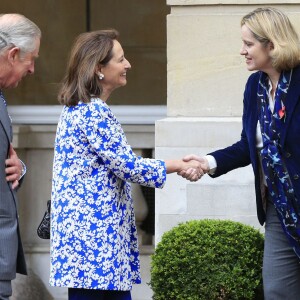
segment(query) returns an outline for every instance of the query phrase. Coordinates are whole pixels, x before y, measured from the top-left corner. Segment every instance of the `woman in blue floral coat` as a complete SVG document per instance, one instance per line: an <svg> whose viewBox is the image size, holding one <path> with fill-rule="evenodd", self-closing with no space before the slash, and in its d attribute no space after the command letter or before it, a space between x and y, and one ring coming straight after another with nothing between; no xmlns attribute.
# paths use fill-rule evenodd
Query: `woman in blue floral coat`
<svg viewBox="0 0 300 300"><path fill-rule="evenodd" d="M130 182L161 189L165 183L167 173L178 172L190 168L194 168L193 182L203 175L199 162L195 161L169 160L148 159L136 156L128 144L120 124L106 103L112 91L119 87L126 85L126 75L131 66L124 56L123 49L117 40L118 34L114 29L81 34L76 40L71 53L66 75L63 81L58 100L64 105L57 129L53 170L51 221L51 264L50 285L69 288L69 299L110 299L131 299L130 292L133 283L141 283L138 244Z"/></svg>

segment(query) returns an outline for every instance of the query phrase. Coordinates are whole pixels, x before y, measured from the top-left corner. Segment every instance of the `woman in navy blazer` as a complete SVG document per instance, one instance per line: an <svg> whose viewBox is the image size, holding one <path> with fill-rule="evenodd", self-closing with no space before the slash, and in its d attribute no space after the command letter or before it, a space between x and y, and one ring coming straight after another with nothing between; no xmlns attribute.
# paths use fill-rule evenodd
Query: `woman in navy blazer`
<svg viewBox="0 0 300 300"><path fill-rule="evenodd" d="M205 162L206 171L213 177L218 177L234 169L252 164L255 177L255 183L258 219L261 225L265 224L265 240L263 270L263 278L265 299L285 299L294 300L299 299L300 291L300 180L300 75L299 59L300 54L298 37L287 16L280 11L273 8L259 8L248 14L241 20L241 29L243 45L240 54L245 56L248 71L258 71L250 76L247 82L244 94L243 129L240 140L231 146L211 153L203 158L198 157L199 161ZM198 158L194 154L185 158L186 160ZM185 172L182 177L188 178L189 174Z"/></svg>

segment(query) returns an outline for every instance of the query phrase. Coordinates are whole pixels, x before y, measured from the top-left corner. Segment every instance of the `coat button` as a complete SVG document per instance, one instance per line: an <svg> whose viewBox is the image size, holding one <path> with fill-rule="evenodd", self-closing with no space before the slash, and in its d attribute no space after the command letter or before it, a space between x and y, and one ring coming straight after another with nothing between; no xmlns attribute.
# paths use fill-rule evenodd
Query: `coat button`
<svg viewBox="0 0 300 300"><path fill-rule="evenodd" d="M299 179L299 175L297 174L294 175L294 180L298 180Z"/></svg>
<svg viewBox="0 0 300 300"><path fill-rule="evenodd" d="M285 154L286 158L287 158L291 157L291 153L287 152Z"/></svg>

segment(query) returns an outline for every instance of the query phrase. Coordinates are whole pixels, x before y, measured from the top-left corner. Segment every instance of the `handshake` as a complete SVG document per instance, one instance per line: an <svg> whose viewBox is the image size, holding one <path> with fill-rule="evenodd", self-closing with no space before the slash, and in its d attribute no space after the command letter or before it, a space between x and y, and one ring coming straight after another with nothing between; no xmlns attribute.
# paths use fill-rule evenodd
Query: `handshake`
<svg viewBox="0 0 300 300"><path fill-rule="evenodd" d="M210 171L208 160L204 157L200 157L192 154L184 157L180 165L181 166L179 171L177 171L177 174L188 180L192 182L198 181L202 176Z"/></svg>

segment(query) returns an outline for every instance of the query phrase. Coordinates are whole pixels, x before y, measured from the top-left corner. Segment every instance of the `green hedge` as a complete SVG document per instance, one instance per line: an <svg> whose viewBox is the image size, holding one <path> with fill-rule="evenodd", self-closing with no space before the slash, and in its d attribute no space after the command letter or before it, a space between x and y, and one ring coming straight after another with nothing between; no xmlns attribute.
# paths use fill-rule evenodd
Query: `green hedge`
<svg viewBox="0 0 300 300"><path fill-rule="evenodd" d="M161 241L157 246L151 262L151 280L150 285L154 293L154 300L190 300L253 299L263 299L262 292L262 264L264 239L262 234L254 228L244 224L227 220L196 220L181 224L164 234Z"/></svg>

